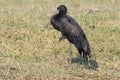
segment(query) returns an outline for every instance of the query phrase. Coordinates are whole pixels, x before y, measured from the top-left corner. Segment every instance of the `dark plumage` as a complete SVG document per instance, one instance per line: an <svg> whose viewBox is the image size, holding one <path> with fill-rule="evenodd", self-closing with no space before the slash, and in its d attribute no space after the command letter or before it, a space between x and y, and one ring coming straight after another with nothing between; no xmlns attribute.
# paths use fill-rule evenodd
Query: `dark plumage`
<svg viewBox="0 0 120 80"><path fill-rule="evenodd" d="M91 52L89 43L84 32L79 25L71 16L67 15L67 10L66 6L62 5L61 5L59 6L58 6L57 10L58 12L51 17L49 23L52 24L55 29L61 32L62 35L59 40L61 41L61 40L65 38L68 39L69 42L73 44L74 44L78 51L81 56L83 52L83 58L87 60L88 62L88 55L89 57L91 56ZM71 58L72 52L71 50L70 56ZM47 25L46 28L48 25L47 23Z"/></svg>

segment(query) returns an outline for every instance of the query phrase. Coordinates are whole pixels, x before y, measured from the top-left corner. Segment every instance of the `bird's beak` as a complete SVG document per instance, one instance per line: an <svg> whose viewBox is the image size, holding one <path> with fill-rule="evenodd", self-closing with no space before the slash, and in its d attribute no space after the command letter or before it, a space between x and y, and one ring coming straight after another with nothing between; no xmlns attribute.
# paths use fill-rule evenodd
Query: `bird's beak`
<svg viewBox="0 0 120 80"><path fill-rule="evenodd" d="M56 10L56 14L59 14L59 10Z"/></svg>
<svg viewBox="0 0 120 80"><path fill-rule="evenodd" d="M46 28L50 25L51 21L51 17L50 20L46 23L45 28Z"/></svg>
<svg viewBox="0 0 120 80"><path fill-rule="evenodd" d="M47 28L51 23L51 19L53 16L54 15L59 14L59 10L56 10L52 16L51 16L49 20L46 24L45 28Z"/></svg>

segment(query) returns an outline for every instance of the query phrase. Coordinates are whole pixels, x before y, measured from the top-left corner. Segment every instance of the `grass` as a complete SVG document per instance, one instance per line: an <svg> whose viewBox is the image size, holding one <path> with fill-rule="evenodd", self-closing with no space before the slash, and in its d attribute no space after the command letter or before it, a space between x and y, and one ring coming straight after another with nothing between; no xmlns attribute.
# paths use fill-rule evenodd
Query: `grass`
<svg viewBox="0 0 120 80"><path fill-rule="evenodd" d="M1 0L0 3L0 79L3 80L119 80L120 78L120 43L120 6L120 0L90 0L92 1L86 0L78 0L71 1L65 0L60 1L54 0L50 1L50 0ZM68 14L75 18L85 32L90 42L92 50L92 57L90 60L91 65L91 69L86 69L86 65L84 65L82 59L73 45L73 63L71 66L69 63L69 44L67 40L65 40L59 43L58 39L61 34L50 26L48 29L44 29L44 27L49 18L53 13L59 4L65 4L68 8Z"/></svg>

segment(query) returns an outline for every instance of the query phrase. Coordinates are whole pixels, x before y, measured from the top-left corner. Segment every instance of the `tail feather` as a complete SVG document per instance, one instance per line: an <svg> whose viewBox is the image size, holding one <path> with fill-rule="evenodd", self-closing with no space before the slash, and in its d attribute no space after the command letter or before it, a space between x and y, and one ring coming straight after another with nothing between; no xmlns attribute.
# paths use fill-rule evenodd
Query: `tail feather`
<svg viewBox="0 0 120 80"><path fill-rule="evenodd" d="M88 57L91 58L91 49L89 43L85 41L85 42L82 43L82 47L80 48L81 49L77 48L79 52L80 56L83 51L83 58L89 59L88 58ZM80 46L79 45L79 47L80 47Z"/></svg>

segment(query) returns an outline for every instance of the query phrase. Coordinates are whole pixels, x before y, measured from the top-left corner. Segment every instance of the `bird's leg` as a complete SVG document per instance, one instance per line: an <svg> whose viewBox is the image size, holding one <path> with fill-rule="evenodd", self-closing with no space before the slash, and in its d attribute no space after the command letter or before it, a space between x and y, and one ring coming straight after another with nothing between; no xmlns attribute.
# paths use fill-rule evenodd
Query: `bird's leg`
<svg viewBox="0 0 120 80"><path fill-rule="evenodd" d="M64 39L67 39L65 38L67 37L62 35L59 39L59 43L60 42Z"/></svg>
<svg viewBox="0 0 120 80"><path fill-rule="evenodd" d="M91 65L90 64L90 62L88 57L89 56L84 53L83 54L84 64L88 66L87 67L89 70Z"/></svg>
<svg viewBox="0 0 120 80"><path fill-rule="evenodd" d="M86 57L85 60L86 64L85 62L86 66L87 64L86 68L90 69L91 67L90 61L88 57Z"/></svg>
<svg viewBox="0 0 120 80"><path fill-rule="evenodd" d="M70 65L72 62L72 46L70 42L70 50L69 54L70 58Z"/></svg>
<svg viewBox="0 0 120 80"><path fill-rule="evenodd" d="M90 59L88 57L88 68L90 69L91 68Z"/></svg>
<svg viewBox="0 0 120 80"><path fill-rule="evenodd" d="M83 62L83 64L85 64L87 60L86 61L85 51L83 51L81 55Z"/></svg>

